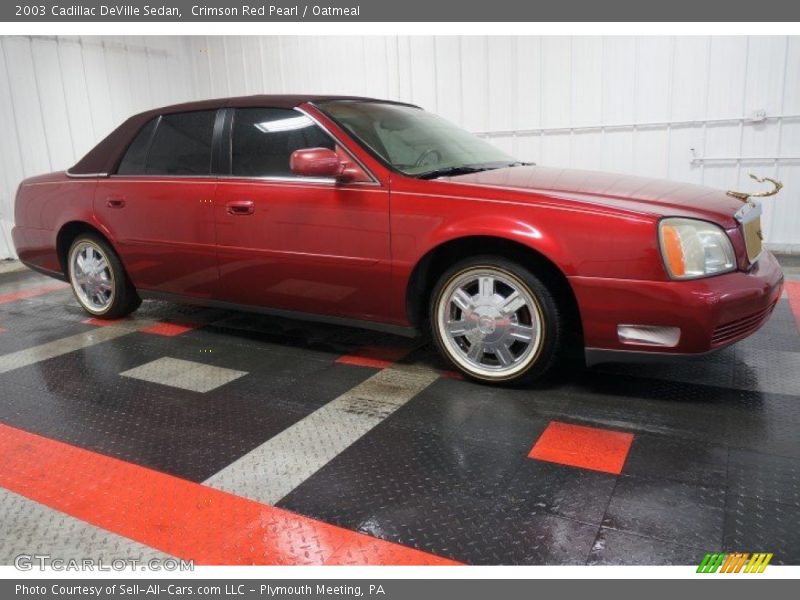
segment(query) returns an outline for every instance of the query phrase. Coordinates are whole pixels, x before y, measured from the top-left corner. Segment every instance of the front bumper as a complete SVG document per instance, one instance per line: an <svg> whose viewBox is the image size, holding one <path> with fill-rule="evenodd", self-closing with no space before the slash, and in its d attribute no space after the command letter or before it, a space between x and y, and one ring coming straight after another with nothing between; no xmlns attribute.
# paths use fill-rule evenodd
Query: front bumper
<svg viewBox="0 0 800 600"><path fill-rule="evenodd" d="M651 281L574 277L570 279L581 313L587 355L598 356L598 350L642 354L701 354L721 348L751 335L765 323L781 296L783 284L783 273L777 261L771 253L764 251L748 272L735 272L703 279L687 281ZM618 324L637 324L680 328L681 334L677 345L670 347L623 343L618 339L617 328Z"/></svg>

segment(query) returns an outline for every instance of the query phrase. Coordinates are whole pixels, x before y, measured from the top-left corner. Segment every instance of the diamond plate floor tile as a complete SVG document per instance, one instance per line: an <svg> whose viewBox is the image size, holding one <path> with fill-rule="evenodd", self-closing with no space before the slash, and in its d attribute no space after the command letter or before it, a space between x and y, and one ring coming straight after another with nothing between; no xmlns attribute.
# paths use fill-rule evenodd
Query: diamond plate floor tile
<svg viewBox="0 0 800 600"><path fill-rule="evenodd" d="M667 479L695 484L723 487L727 484L728 450L725 446L705 444L689 440L646 434L642 434L635 437L623 471L627 475L633 475L639 478Z"/></svg>
<svg viewBox="0 0 800 600"><path fill-rule="evenodd" d="M730 412L722 416L728 421L727 444L732 447L754 451L760 453L791 457L796 460L800 458L800 444L798 436L800 429L800 423L790 420L788 414L786 419L781 419L773 415L754 416L750 419L737 418L735 413Z"/></svg>
<svg viewBox="0 0 800 600"><path fill-rule="evenodd" d="M454 434L442 437L381 426L363 438L317 473L291 494L280 504L307 514L325 513L327 504L341 507L345 512L360 501L379 504L399 498L423 497L440 494L447 497L480 496L492 496L501 492L511 476L525 460L524 454L500 447L472 443Z"/></svg>
<svg viewBox="0 0 800 600"><path fill-rule="evenodd" d="M669 400L651 400L605 393L591 392L570 393L571 400L567 409L570 419L576 423L603 428L625 430L635 434L649 433L719 444L725 444L727 440L727 424L725 419L714 419L701 408L687 406L676 397Z"/></svg>
<svg viewBox="0 0 800 600"><path fill-rule="evenodd" d="M557 565L584 564L591 549L592 544L597 531L596 527L551 515L540 514L524 515L507 515L501 511L497 511L484 520L481 527L476 533L480 543L473 547L471 552L466 549L462 554L470 564L482 565Z"/></svg>
<svg viewBox="0 0 800 600"><path fill-rule="evenodd" d="M388 556L407 564L446 563L436 557L428 557L423 561L416 552L403 553L401 548L393 547L388 550L377 540L360 543L360 534L174 477L5 426L0 424L0 453L6 461L8 469L0 470L0 486L76 518L181 558L195 560L200 564L221 565L269 564L274 565L318 565L334 559L339 549L360 547L362 552L374 549L374 561Z"/></svg>
<svg viewBox="0 0 800 600"><path fill-rule="evenodd" d="M551 421L533 446L528 455L530 459L612 474L616 475L620 474L634 436L628 432L573 424L560 421Z"/></svg>
<svg viewBox="0 0 800 600"><path fill-rule="evenodd" d="M130 334L131 330L125 327L114 326L100 329L90 329L67 337L61 338L35 346L29 347L7 354L0 356L0 374L9 372L39 363L84 349Z"/></svg>
<svg viewBox="0 0 800 600"><path fill-rule="evenodd" d="M547 514L531 514L523 510L507 510L488 498L479 499L460 495L449 497L419 493L409 497L397 497L394 501L359 505L338 524L390 541L475 565L554 564L582 564L586 559L597 531L597 527Z"/></svg>
<svg viewBox="0 0 800 600"><path fill-rule="evenodd" d="M0 565L12 565L18 555L47 555L64 561L90 559L108 564L117 559L144 562L154 559L165 559L166 555L146 546L96 527L47 507L9 491L0 488Z"/></svg>
<svg viewBox="0 0 800 600"><path fill-rule="evenodd" d="M400 407L437 379L438 375L428 369L396 367L379 372L352 389L339 396L215 475L206 480L207 485L269 504L277 502Z"/></svg>
<svg viewBox="0 0 800 600"><path fill-rule="evenodd" d="M600 531L593 545L588 561L589 565L645 565L649 566L666 565L699 565L707 550L689 547L606 528L604 526Z"/></svg>
<svg viewBox="0 0 800 600"><path fill-rule="evenodd" d="M279 346L286 352L298 354L319 353L333 355L335 359L342 355L351 353L362 346L395 347L408 345L409 339L377 332L322 323L295 320L264 315L231 312L226 317L216 320L211 326L206 328L206 332L220 334L251 345L269 344ZM191 332L186 336L197 336L199 332Z"/></svg>
<svg viewBox="0 0 800 600"><path fill-rule="evenodd" d="M724 549L733 552L739 551L748 552L774 552L772 564L795 565L800 564L800 507L738 496L730 494L727 501L724 540Z"/></svg>
<svg viewBox="0 0 800 600"><path fill-rule="evenodd" d="M528 450L553 417L561 416L568 402L563 396L553 396L545 391L488 388L465 381L441 378L396 412L387 423L392 427L443 434L457 431L459 436L472 441L512 446L521 452Z"/></svg>
<svg viewBox="0 0 800 600"><path fill-rule="evenodd" d="M736 495L800 506L800 465L796 459L782 457L734 449L730 452L729 493Z"/></svg>
<svg viewBox="0 0 800 600"><path fill-rule="evenodd" d="M348 372L346 367L330 368L313 380L299 382L292 394L301 393L303 388L312 390L307 406L295 399L283 401L272 393L240 394L233 388L236 382L203 395L114 375L97 373L94 368L108 353L101 353L84 364L79 355L48 361L47 368L37 374L37 382L46 384L28 387L0 378L6 392L0 413L4 421L21 428L194 480L203 480L301 419L325 399L321 392L333 394L350 388L360 375Z"/></svg>
<svg viewBox="0 0 800 600"><path fill-rule="evenodd" d="M795 319L788 301L784 298L776 306L772 316L765 326L753 335L737 343L738 348L764 349L795 352L800 352L800 336L797 335L794 327Z"/></svg>
<svg viewBox="0 0 800 600"><path fill-rule="evenodd" d="M647 480L623 476L618 481L603 520L603 526L663 540L700 548L719 547L722 543L725 497L724 489L662 480Z"/></svg>
<svg viewBox="0 0 800 600"><path fill-rule="evenodd" d="M733 387L734 375L737 367L733 348L726 348L712 354L668 363L664 362L658 362L642 364L616 364L602 365L595 368L596 371L647 378L688 383L698 383L723 387Z"/></svg>
<svg viewBox="0 0 800 600"><path fill-rule="evenodd" d="M120 373L121 376L133 378L149 382L196 392L205 393L218 388L239 378L246 376L248 372L218 367L197 362L189 361L167 357L163 357Z"/></svg>
<svg viewBox="0 0 800 600"><path fill-rule="evenodd" d="M48 318L43 318L39 315L31 315L24 313L0 314L0 325L5 329L5 334L0 337L0 366L3 361L3 356L23 350L72 336L90 330L87 326L78 322L71 322Z"/></svg>
<svg viewBox="0 0 800 600"><path fill-rule="evenodd" d="M734 346L736 353L736 367L733 383L730 387L755 390L771 393L800 396L800 352L790 352L771 349L739 347Z"/></svg>
<svg viewBox="0 0 800 600"><path fill-rule="evenodd" d="M581 521L586 523L599 525L602 519L616 483L616 477L610 474L530 460L523 463L499 495L500 499L531 513L549 513Z"/></svg>

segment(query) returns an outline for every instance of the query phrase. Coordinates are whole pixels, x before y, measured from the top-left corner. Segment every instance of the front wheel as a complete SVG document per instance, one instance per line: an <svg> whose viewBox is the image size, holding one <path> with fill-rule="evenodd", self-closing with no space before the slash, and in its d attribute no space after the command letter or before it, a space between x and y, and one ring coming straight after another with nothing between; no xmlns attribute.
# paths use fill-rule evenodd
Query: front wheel
<svg viewBox="0 0 800 600"><path fill-rule="evenodd" d="M500 257L485 256L464 260L444 273L434 288L430 309L430 320L433 337L441 353L460 371L469 377L483 382L523 384L542 377L556 362L562 346L563 319L556 300L548 288L532 273L517 263Z"/></svg>
<svg viewBox="0 0 800 600"><path fill-rule="evenodd" d="M68 256L69 279L75 296L82 308L92 316L112 319L124 316L134 311L141 303L117 255L105 240L96 235L86 234L77 237L71 245Z"/></svg>

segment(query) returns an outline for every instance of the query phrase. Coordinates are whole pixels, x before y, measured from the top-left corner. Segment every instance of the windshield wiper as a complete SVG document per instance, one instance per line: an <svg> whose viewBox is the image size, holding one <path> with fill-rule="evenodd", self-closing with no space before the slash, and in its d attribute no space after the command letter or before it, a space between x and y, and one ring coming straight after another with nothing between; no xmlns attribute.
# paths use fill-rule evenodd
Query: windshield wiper
<svg viewBox="0 0 800 600"><path fill-rule="evenodd" d="M467 165L447 167L427 172L417 175L418 179L432 179L445 176L454 176L510 167L525 166L531 166L536 163L518 161L513 163L484 165L480 166L474 165Z"/></svg>
<svg viewBox="0 0 800 600"><path fill-rule="evenodd" d="M422 179L432 179L445 176L452 176L475 173L490 170L497 167L480 167L463 165L465 166L455 166L438 169L417 175L417 178Z"/></svg>

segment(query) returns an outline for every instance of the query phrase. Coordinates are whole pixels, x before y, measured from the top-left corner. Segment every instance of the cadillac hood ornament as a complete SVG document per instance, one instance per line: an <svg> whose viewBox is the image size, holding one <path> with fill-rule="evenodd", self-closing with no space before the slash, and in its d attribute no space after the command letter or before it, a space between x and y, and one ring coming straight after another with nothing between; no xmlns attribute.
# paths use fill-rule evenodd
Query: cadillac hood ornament
<svg viewBox="0 0 800 600"><path fill-rule="evenodd" d="M739 199L743 202L746 203L750 197L767 197L775 195L782 189L783 185L780 181L767 177L759 177L751 173L748 177L759 183L769 182L773 185L773 189L762 192L751 193L735 191L731 190L727 191L727 195Z"/></svg>

